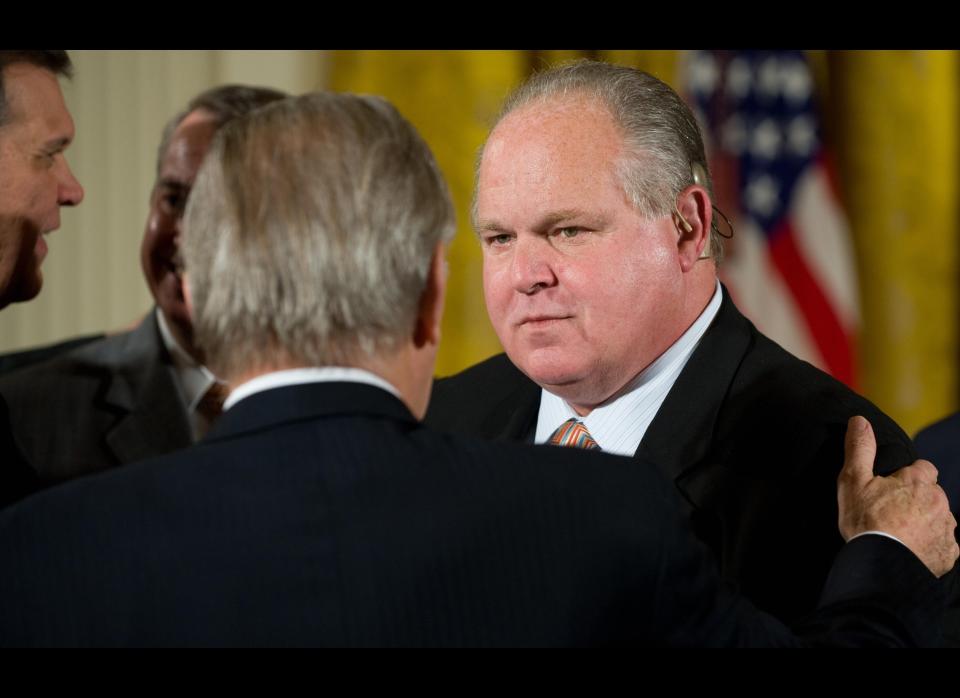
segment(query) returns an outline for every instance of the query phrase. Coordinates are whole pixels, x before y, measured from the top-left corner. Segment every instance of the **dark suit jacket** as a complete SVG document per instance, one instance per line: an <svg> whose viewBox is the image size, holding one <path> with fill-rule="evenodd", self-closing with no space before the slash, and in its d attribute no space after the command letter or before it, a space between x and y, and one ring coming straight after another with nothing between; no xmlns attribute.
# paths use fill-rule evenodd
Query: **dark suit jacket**
<svg viewBox="0 0 960 698"><path fill-rule="evenodd" d="M771 618L720 591L709 555L685 530L672 487L646 462L560 449L497 444L436 433L419 425L398 399L374 387L333 382L275 389L246 398L228 412L200 446L49 489L0 513L0 645L548 645L627 643L652 644L791 644L796 640ZM909 550L887 539L872 535L845 548L824 595L824 612L806 628L812 641L895 643L932 640L938 584Z"/></svg>
<svg viewBox="0 0 960 698"><path fill-rule="evenodd" d="M26 460L12 433L8 407L4 399L0 395L0 508L18 500L41 488L44 484L37 472ZM28 366L46 361L102 337L102 333L74 338L50 345L0 355L0 374L22 369Z"/></svg>
<svg viewBox="0 0 960 698"><path fill-rule="evenodd" d="M163 345L155 317L152 311L136 329L92 342L45 362L0 377L0 395L8 405L12 431L21 452L43 481L52 483L172 451L192 443L192 435L185 406L176 385L173 365Z"/></svg>
<svg viewBox="0 0 960 698"><path fill-rule="evenodd" d="M920 457L930 461L938 468L938 482L947 494L951 510L956 518L960 519L960 413L956 413L920 431L915 438L916 449ZM947 646L960 647L960 569L955 569L950 573L948 582L952 588L951 596L953 600L944 624L944 641ZM956 530L956 534L960 542L960 530Z"/></svg>
<svg viewBox="0 0 960 698"><path fill-rule="evenodd" d="M5 401L0 396L0 509L36 491L42 487L42 483L34 470L25 460L13 437L9 421L9 414Z"/></svg>
<svg viewBox="0 0 960 698"><path fill-rule="evenodd" d="M790 621L812 610L832 559L843 542L837 528L836 479L843 461L843 442L848 417L860 414L870 419L879 442L877 471L887 473L916 459L911 442L899 427L876 407L824 373L794 357L760 333L740 314L725 291L721 308L677 380L644 437L635 456L657 464L682 495L698 536L715 552L723 575L761 608ZM434 428L498 439L532 440L539 407L540 388L518 371L504 354L436 383L426 423Z"/></svg>
<svg viewBox="0 0 960 698"><path fill-rule="evenodd" d="M938 468L939 474L938 481L946 493L950 502L951 510L955 516L960 517L960 413L955 413L920 431L915 438L916 449L920 457L931 461Z"/></svg>
<svg viewBox="0 0 960 698"><path fill-rule="evenodd" d="M56 343L0 355L0 374L22 369L30 365L43 362L83 345L96 340L101 339L105 336L101 333L76 337Z"/></svg>

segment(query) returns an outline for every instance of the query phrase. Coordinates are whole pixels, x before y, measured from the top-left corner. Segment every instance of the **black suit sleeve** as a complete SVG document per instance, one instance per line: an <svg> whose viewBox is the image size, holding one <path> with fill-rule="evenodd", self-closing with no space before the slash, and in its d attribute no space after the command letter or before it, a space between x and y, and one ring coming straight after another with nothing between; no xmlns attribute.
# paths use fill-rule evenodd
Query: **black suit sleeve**
<svg viewBox="0 0 960 698"><path fill-rule="evenodd" d="M659 534L663 543L661 598L656 599L652 625L663 643L675 646L716 646L759 647L780 646L919 647L937 646L941 641L941 623L947 598L945 582L938 580L907 547L889 538L876 535L861 536L841 547L832 562L815 611L786 625L774 616L762 611L720 579L713 557L702 543L690 535L678 507L666 501L664 525ZM665 491L662 498L671 498L674 493Z"/></svg>

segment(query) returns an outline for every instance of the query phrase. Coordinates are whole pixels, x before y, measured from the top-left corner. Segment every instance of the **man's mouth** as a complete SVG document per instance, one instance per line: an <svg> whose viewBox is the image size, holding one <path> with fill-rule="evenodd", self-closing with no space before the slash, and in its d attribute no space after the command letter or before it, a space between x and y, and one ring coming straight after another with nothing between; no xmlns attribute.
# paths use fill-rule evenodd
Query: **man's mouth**
<svg viewBox="0 0 960 698"><path fill-rule="evenodd" d="M523 318L518 324L520 325L535 328L546 327L557 322L570 318L572 316L560 315L534 315Z"/></svg>

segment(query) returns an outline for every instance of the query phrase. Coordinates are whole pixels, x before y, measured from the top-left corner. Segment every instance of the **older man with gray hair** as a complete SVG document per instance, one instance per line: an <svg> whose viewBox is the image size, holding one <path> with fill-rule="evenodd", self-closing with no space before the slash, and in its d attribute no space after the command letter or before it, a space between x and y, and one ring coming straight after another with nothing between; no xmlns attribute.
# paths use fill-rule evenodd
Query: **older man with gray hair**
<svg viewBox="0 0 960 698"><path fill-rule="evenodd" d="M138 645L344 645L791 644L799 641L781 625L723 590L705 552L685 530L673 493L653 466L603 454L496 444L442 435L419 425L430 394L446 280L444 251L454 231L453 208L437 164L416 131L384 99L319 93L277 103L230 123L217 135L188 205L184 247L187 289L196 336L211 367L233 385L224 416L200 446L49 490L0 515L0 644ZM918 463L900 478L873 478L870 427L862 421L851 431L850 465L841 489L844 535L855 539L840 553L818 617L804 629L806 642L908 644L929 642L937 608L935 579L957 559L950 516L930 463ZM881 529L905 542L860 534Z"/></svg>
<svg viewBox="0 0 960 698"><path fill-rule="evenodd" d="M832 523L836 518L834 483L842 463L844 430L851 415L867 415L879 441L877 472L888 473L916 458L909 437L874 405L764 337L737 309L716 278L723 240L715 224L712 183L700 131L689 108L670 87L649 74L621 66L585 61L538 73L509 98L484 147L478 171L474 222L483 252L485 303L505 353L437 384L426 423L438 428L490 438L542 443L566 443L569 437L608 452L655 461L679 491L698 536L714 551L723 575L761 607L785 619L798 619L813 609L834 555L843 542ZM769 454L783 445L783 456L771 464Z"/></svg>

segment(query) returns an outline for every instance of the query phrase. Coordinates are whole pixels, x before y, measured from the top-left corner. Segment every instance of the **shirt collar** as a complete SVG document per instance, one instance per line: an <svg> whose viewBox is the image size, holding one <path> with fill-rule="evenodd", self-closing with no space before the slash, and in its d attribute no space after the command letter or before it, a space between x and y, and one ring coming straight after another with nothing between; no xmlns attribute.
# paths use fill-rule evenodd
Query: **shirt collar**
<svg viewBox="0 0 960 698"><path fill-rule="evenodd" d="M189 413L193 413L197 405L209 388L216 380L216 376L206 367L199 363L179 344L169 327L161 309L157 307L155 311L160 334L164 345L174 364L178 385Z"/></svg>
<svg viewBox="0 0 960 698"><path fill-rule="evenodd" d="M380 388L400 398L399 391L386 380L366 370L352 367L308 367L276 371L258 376L239 385L231 391L224 404L224 411L232 407L241 400L257 393L279 387L322 382L351 382L367 384Z"/></svg>

